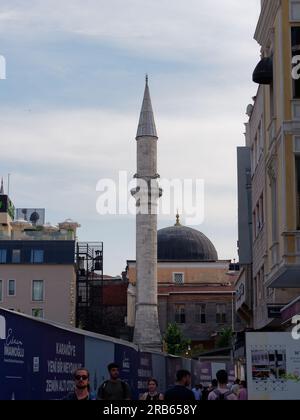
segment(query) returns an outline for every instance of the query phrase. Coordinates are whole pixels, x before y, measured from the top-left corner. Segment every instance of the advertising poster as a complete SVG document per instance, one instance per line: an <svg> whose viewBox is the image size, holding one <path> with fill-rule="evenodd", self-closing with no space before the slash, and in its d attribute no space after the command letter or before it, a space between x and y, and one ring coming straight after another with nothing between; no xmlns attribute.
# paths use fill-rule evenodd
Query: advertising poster
<svg viewBox="0 0 300 420"><path fill-rule="evenodd" d="M3 377L0 386L0 400L50 400L61 399L74 389L73 373L78 367L82 367L84 363L84 340L83 336L57 328L53 326L15 314L0 310L1 337L0 342L0 370Z"/></svg>
<svg viewBox="0 0 300 420"><path fill-rule="evenodd" d="M200 383L204 385L202 386L208 386L211 384L212 378L212 367L210 362L201 362L200 365Z"/></svg>
<svg viewBox="0 0 300 420"><path fill-rule="evenodd" d="M0 323L1 327L0 342L0 369L1 375L0 396L0 400L27 400L31 399L33 395L40 392L40 381L36 372L39 366L40 360L41 349L39 329L29 321L16 316L14 314L0 310ZM37 357L33 360L33 354Z"/></svg>
<svg viewBox="0 0 300 420"><path fill-rule="evenodd" d="M247 333L246 337L247 359L247 370L249 399L254 400L300 400L300 340L294 340L290 333Z"/></svg>
<svg viewBox="0 0 300 420"><path fill-rule="evenodd" d="M139 396L143 394L148 391L148 385L147 383L149 379L153 377L152 362L152 358L150 353L143 353L139 352L138 355L138 369L137 384L137 388Z"/></svg>
<svg viewBox="0 0 300 420"><path fill-rule="evenodd" d="M103 382L109 378L107 367L110 363L114 362L115 346L113 342L105 341L88 337L85 337L85 367L89 370L90 374L90 384L92 393L96 396L99 388Z"/></svg>
<svg viewBox="0 0 300 420"><path fill-rule="evenodd" d="M200 384L201 383L200 379L201 375L201 363L200 361L192 360L192 366L191 370L192 376L192 384L193 388L196 384Z"/></svg>
<svg viewBox="0 0 300 420"><path fill-rule="evenodd" d="M159 387L160 392L164 393L166 390L167 385L166 384L166 358L164 355L156 354L152 354L152 363L153 377L158 381Z"/></svg>
<svg viewBox="0 0 300 420"><path fill-rule="evenodd" d="M135 349L131 347L118 344L115 344L115 361L120 367L121 379L128 383L131 388L133 396L133 400L138 398L137 382L137 373L138 365L137 361L138 357L138 353Z"/></svg>
<svg viewBox="0 0 300 420"><path fill-rule="evenodd" d="M74 389L74 382L73 375L76 369L84 366L84 336L50 326L44 324L43 329L43 348L41 360L42 394L42 399L47 400L54 400L61 399Z"/></svg>

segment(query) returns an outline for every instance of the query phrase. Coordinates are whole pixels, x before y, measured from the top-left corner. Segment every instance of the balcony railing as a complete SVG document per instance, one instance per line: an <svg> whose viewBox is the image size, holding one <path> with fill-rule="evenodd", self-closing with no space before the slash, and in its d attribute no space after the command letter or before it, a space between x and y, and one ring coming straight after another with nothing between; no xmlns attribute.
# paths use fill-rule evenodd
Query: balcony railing
<svg viewBox="0 0 300 420"><path fill-rule="evenodd" d="M4 232L0 232L0 241L9 241L13 240L28 241L60 241L75 240L75 235L74 231L66 231L61 231L50 232L40 231L32 231L14 232L10 235Z"/></svg>

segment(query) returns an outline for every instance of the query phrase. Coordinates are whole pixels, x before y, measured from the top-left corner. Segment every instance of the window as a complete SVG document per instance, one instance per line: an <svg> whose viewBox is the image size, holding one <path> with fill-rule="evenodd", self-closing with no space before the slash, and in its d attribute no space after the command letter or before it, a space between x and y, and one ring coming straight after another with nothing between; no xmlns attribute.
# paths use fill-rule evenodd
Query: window
<svg viewBox="0 0 300 420"><path fill-rule="evenodd" d="M264 199L263 194L262 194L258 201L255 209L253 213L253 230L254 238L255 240L260 233L264 225Z"/></svg>
<svg viewBox="0 0 300 420"><path fill-rule="evenodd" d="M300 136L295 136L294 146L295 152L296 153L300 153Z"/></svg>
<svg viewBox="0 0 300 420"><path fill-rule="evenodd" d="M300 55L300 27L292 27L291 31L292 47L292 57ZM300 79L297 80L293 79L293 93L294 99L300 98Z"/></svg>
<svg viewBox="0 0 300 420"><path fill-rule="evenodd" d="M299 0L291 0L290 3L290 20L293 21L299 21L300 19L300 5Z"/></svg>
<svg viewBox="0 0 300 420"><path fill-rule="evenodd" d="M42 280L33 280L32 289L32 301L36 302L45 300L44 299L44 281Z"/></svg>
<svg viewBox="0 0 300 420"><path fill-rule="evenodd" d="M8 283L8 296L15 296L16 294L16 284L15 280L9 280Z"/></svg>
<svg viewBox="0 0 300 420"><path fill-rule="evenodd" d="M173 282L178 285L183 285L184 283L184 273L173 273Z"/></svg>
<svg viewBox="0 0 300 420"><path fill-rule="evenodd" d="M206 305L204 304L197 304L196 306L195 317L195 321L196 323L205 324L206 322Z"/></svg>
<svg viewBox="0 0 300 420"><path fill-rule="evenodd" d="M44 310L40 308L36 309L32 309L32 316L38 318L44 318Z"/></svg>
<svg viewBox="0 0 300 420"><path fill-rule="evenodd" d="M3 282L4 281L0 280L0 302L2 302L3 298Z"/></svg>
<svg viewBox="0 0 300 420"><path fill-rule="evenodd" d="M217 324L225 324L227 320L226 313L226 304L217 304L216 319Z"/></svg>
<svg viewBox="0 0 300 420"><path fill-rule="evenodd" d="M44 251L42 250L31 250L31 263L34 264L40 264L44 262Z"/></svg>
<svg viewBox="0 0 300 420"><path fill-rule="evenodd" d="M265 220L263 219L265 219L264 214L264 198L263 194L262 194L259 201L259 206L260 214L259 212L260 224L262 228L264 225Z"/></svg>
<svg viewBox="0 0 300 420"><path fill-rule="evenodd" d="M7 261L7 252L6 250L0 249L0 264L5 264Z"/></svg>
<svg viewBox="0 0 300 420"><path fill-rule="evenodd" d="M12 252L12 263L15 264L19 264L21 261L21 250L15 249Z"/></svg>
<svg viewBox="0 0 300 420"><path fill-rule="evenodd" d="M178 324L185 324L186 320L185 311L185 305L181 305L181 304L179 305L175 305L175 322Z"/></svg>

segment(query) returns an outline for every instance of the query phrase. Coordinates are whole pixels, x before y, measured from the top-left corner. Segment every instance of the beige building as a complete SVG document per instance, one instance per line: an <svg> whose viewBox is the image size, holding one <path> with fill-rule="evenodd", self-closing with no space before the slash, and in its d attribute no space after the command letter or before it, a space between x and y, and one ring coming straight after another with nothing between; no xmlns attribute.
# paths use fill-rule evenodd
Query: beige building
<svg viewBox="0 0 300 420"><path fill-rule="evenodd" d="M255 38L261 47L261 60L253 73L253 80L260 85L253 103L246 108L249 119L246 125L246 146L244 153L249 153L249 165L246 159L242 164L242 151L239 152L239 179L240 235L239 246L241 255L242 271L237 286L237 292L240 297L237 307L239 312L256 331L268 328L281 328L281 309L300 295L300 118L300 81L292 78L292 57L300 54L300 2L293 0L264 0L255 34ZM241 213L245 210L243 200L246 188L251 189L251 199L247 201L252 211L247 220ZM243 239L252 237L252 250L245 252L246 243ZM248 181L244 181L247 168L250 172ZM245 234L247 227L253 229L250 235Z"/></svg>
<svg viewBox="0 0 300 420"><path fill-rule="evenodd" d="M51 225L35 226L23 220L14 221L14 208L8 196L4 194L2 188L0 196L0 307L43 318L65 324L75 326L76 308L76 275L74 262L76 230L80 226L71 220L67 220L56 227Z"/></svg>

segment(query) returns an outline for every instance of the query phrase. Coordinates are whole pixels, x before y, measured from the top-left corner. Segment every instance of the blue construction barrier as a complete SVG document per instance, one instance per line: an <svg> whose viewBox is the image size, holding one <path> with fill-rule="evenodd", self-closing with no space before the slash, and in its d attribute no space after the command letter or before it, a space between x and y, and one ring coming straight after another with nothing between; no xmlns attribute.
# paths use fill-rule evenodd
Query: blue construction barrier
<svg viewBox="0 0 300 420"><path fill-rule="evenodd" d="M200 362L179 358L157 353L142 353L131 343L100 335L90 333L51 322L37 319L18 313L0 309L0 400L54 400L61 399L73 389L73 372L79 367L86 367L90 372L91 391L95 393L103 381L107 379L107 365L114 361L120 365L122 379L129 383L133 391L133 398L136 399L146 391L148 377L155 377L158 381L160 390L164 391L175 382L176 371L183 368L193 372L193 383L199 382L201 367Z"/></svg>

